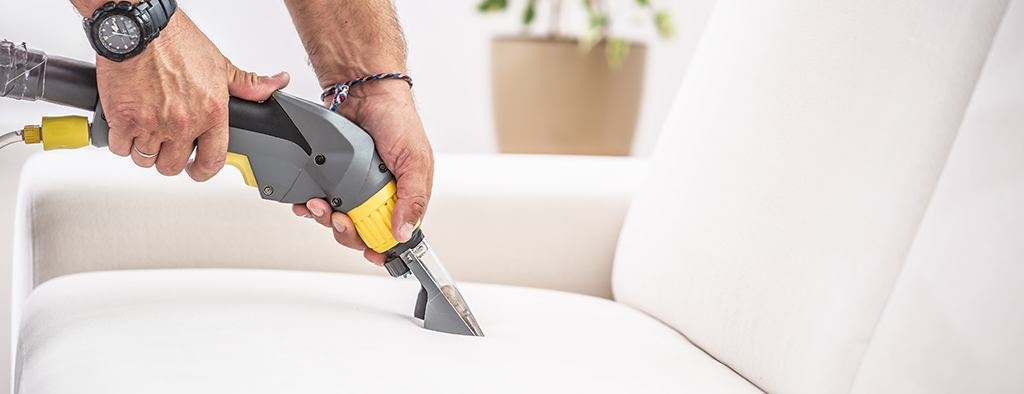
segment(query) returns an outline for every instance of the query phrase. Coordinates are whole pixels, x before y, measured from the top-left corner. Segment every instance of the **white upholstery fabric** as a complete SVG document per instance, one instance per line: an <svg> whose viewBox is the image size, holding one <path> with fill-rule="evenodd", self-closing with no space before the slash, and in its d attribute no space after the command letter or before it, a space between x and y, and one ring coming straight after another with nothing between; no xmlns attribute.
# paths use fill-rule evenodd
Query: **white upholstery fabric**
<svg viewBox="0 0 1024 394"><path fill-rule="evenodd" d="M286 271L184 269L95 272L58 277L35 289L25 306L20 349L19 393L390 393L661 392L684 393L761 393L753 385L707 355L666 325L629 307L599 298L547 290L466 283L459 284L487 336L465 337L424 330L410 314L418 288L417 282L359 275Z"/></svg>
<svg viewBox="0 0 1024 394"><path fill-rule="evenodd" d="M937 181L1005 7L1006 1L910 1L720 0L653 156L651 176L634 200L622 232L613 275L615 299L645 311L681 331L695 343L769 393L847 393Z"/></svg>
<svg viewBox="0 0 1024 394"><path fill-rule="evenodd" d="M18 200L12 288L12 349L16 348L23 302L34 286L57 276L99 270L153 268L265 268L383 274L383 270L363 261L361 254L336 245L329 231L305 219L294 218L287 205L261 200L253 189L243 185L237 171L229 167L207 183L198 184L183 176L166 178L101 150L40 152L25 165ZM423 226L450 273L458 280L529 286L569 291L609 298L611 267L615 243L629 201L647 167L647 160L626 158L509 155L438 155L431 205Z"/></svg>
<svg viewBox="0 0 1024 394"><path fill-rule="evenodd" d="M293 269L383 274L383 270L365 262L361 254L336 245L329 230L307 220L294 217L289 205L261 200L257 191L243 184L237 170L228 167L212 180L199 185L183 175L166 179L151 169L142 169L101 149L43 152L26 163L21 185L18 254L17 263L28 262L31 266L23 272L21 298L33 286L63 274L110 269L200 267ZM460 280L543 287L611 298L611 266L617 237L627 206L647 166L646 160L626 158L510 155L438 155L432 201L422 227L452 274Z"/></svg>
<svg viewBox="0 0 1024 394"><path fill-rule="evenodd" d="M1024 393L1024 230L1024 1L1013 2L1000 30L948 162L896 286L861 367L853 393Z"/></svg>

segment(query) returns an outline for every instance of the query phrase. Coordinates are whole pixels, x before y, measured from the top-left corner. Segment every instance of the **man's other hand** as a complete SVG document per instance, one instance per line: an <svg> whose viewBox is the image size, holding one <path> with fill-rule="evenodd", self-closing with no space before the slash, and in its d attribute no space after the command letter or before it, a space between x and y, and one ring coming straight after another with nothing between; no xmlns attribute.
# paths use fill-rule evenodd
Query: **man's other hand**
<svg viewBox="0 0 1024 394"><path fill-rule="evenodd" d="M392 217L392 234L397 241L404 242L410 239L415 226L422 220L430 197L434 162L432 151L423 126L414 105L413 98L408 84L402 80L388 79L363 83L353 86L348 99L338 107L338 112L362 127L372 136L379 154L397 180L398 198ZM293 211L296 215L312 218L326 227L333 227L335 240L345 246L364 251L364 257L379 266L385 262L385 256L367 248L355 231L351 219L346 215L332 211L329 204L321 199L314 199L303 205L294 205Z"/></svg>
<svg viewBox="0 0 1024 394"><path fill-rule="evenodd" d="M289 81L289 74L281 73L272 77L264 77L242 71L232 65L184 13L179 10L158 38L141 54L119 64L97 55L97 83L106 118L110 126L109 147L111 152L121 156L130 156L137 165L148 168L155 165L159 173L169 176L179 174L184 168L195 181L206 181L219 172L225 161L228 144L228 94L247 100L258 101L267 99L273 92L286 86ZM196 150L196 159L189 161L194 145Z"/></svg>

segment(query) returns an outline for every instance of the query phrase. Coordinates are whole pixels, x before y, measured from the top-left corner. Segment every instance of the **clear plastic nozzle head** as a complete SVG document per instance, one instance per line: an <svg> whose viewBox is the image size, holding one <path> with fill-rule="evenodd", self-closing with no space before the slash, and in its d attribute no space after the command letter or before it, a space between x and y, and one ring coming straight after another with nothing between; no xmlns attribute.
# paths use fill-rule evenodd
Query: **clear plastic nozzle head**
<svg viewBox="0 0 1024 394"><path fill-rule="evenodd" d="M454 281L424 238L420 243L402 253L401 258L422 284L425 292L424 318L424 327L431 330L483 337L483 333L473 314Z"/></svg>

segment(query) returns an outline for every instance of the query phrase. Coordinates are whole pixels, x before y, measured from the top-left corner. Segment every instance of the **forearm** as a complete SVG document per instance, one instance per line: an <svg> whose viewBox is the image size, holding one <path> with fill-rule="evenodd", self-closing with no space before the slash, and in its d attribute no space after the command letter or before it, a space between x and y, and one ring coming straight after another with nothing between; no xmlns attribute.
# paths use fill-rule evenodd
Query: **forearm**
<svg viewBox="0 0 1024 394"><path fill-rule="evenodd" d="M401 30L390 0L284 0L322 87L326 87L377 73L405 73L405 46ZM344 103L336 111L359 125L373 138L377 151L397 180L398 198L391 216L392 234L398 242L407 242L422 218L428 203L432 181L433 161L431 148L416 110L410 88L403 80L386 79L353 85ZM351 246L364 244L353 231L344 231L355 228L350 218L342 214L317 216L313 204L320 205L320 212L331 212L328 203L309 201L306 207L295 207L295 214L311 213L322 224L334 227L337 242ZM386 257L367 248L364 257L381 265Z"/></svg>
<svg viewBox="0 0 1024 394"><path fill-rule="evenodd" d="M284 0L314 69L323 88L339 83L373 74L388 72L405 73L405 47L401 29L389 0Z"/></svg>
<svg viewBox="0 0 1024 394"><path fill-rule="evenodd" d="M72 4L82 16L87 17L91 16L96 9L100 8L104 4L111 0L71 0Z"/></svg>

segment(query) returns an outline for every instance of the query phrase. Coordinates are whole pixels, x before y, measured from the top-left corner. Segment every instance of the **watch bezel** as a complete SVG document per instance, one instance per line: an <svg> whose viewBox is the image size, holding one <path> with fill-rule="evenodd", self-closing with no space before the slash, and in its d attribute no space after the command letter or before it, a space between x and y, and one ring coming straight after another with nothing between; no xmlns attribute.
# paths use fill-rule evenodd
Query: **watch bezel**
<svg viewBox="0 0 1024 394"><path fill-rule="evenodd" d="M93 17L85 20L90 42L96 52L103 57L116 62L121 62L142 53L148 45L149 41L146 36L143 22L140 17L133 12L133 7L126 7L118 6L109 8L105 7L97 11ZM100 43L99 31L102 21L117 15L121 15L126 17L134 22L138 29L140 37L139 43L135 48L128 52L124 53L117 53L109 50Z"/></svg>

